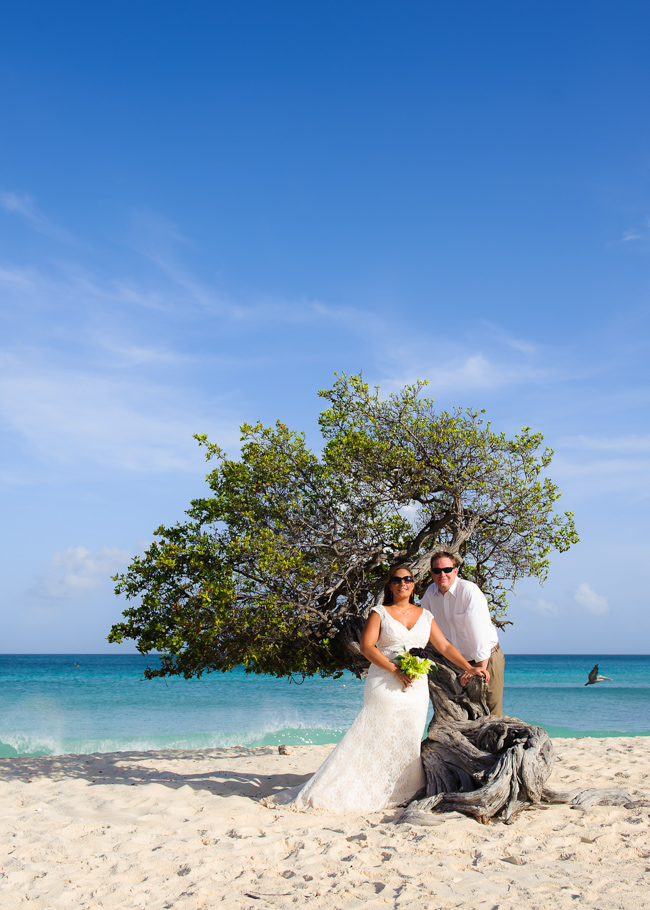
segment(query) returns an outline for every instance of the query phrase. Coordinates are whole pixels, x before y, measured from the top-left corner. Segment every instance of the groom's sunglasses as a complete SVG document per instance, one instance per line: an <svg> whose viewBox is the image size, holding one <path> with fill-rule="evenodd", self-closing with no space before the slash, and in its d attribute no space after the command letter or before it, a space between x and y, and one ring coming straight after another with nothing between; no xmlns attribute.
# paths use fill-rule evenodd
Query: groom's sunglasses
<svg viewBox="0 0 650 910"><path fill-rule="evenodd" d="M405 576L399 577L395 576L391 578L389 583L392 585L394 584L398 584L402 583L409 584L414 582L414 577L410 576Z"/></svg>
<svg viewBox="0 0 650 910"><path fill-rule="evenodd" d="M431 569L431 575L438 575L443 573L448 574L452 573L457 567L447 567Z"/></svg>

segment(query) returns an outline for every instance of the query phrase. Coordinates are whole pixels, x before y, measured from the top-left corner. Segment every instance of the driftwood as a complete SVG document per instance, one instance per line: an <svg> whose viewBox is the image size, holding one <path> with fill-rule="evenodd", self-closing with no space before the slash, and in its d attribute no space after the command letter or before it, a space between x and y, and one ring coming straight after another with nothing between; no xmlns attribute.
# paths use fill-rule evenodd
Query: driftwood
<svg viewBox="0 0 650 910"><path fill-rule="evenodd" d="M509 824L521 810L547 803L567 803L584 809L596 804L613 805L631 804L634 800L626 791L583 789L561 793L545 786L554 765L554 747L546 731L512 717L490 715L485 700L486 684L480 677L472 677L465 689L460 684L460 671L429 645L430 655L439 668L429 675L429 689L434 715L422 746L422 760L426 776L426 796L410 803L399 821L414 824L436 824L431 813L457 811L474 817L483 824L496 817Z"/></svg>

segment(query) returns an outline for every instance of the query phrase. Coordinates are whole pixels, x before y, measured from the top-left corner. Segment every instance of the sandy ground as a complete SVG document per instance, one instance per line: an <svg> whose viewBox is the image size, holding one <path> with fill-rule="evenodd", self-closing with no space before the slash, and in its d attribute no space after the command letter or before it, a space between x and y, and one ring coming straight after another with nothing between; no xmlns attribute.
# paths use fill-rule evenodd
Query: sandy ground
<svg viewBox="0 0 650 910"><path fill-rule="evenodd" d="M650 808L596 807L585 811L558 805L524 813L510 827L498 822L485 826L458 815L442 816L440 826L420 827L396 824L400 811L354 817L264 808L259 799L279 789L304 782L331 750L331 746L294 748L289 756L279 755L276 748L131 753L0 760L0 906L4 908L110 908L258 910L262 907L358 908L527 908L646 908L650 899ZM582 786L622 786L635 797L650 796L650 738L555 740L557 762L550 783L559 790Z"/></svg>

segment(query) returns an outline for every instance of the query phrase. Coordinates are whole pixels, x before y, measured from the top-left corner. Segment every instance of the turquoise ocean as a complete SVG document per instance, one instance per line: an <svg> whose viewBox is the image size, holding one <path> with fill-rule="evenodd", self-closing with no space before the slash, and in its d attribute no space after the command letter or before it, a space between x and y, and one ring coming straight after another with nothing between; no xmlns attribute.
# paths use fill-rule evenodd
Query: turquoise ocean
<svg viewBox="0 0 650 910"><path fill-rule="evenodd" d="M170 679L143 680L143 668L156 658L137 655L0 655L0 757L119 751L273 745L283 742L290 745L334 743L339 740L361 708L363 683L349 674L338 680L306 679L302 684L235 671L227 674L210 674L198 680ZM650 655L506 655L505 713L543 727L555 737L650 735ZM612 677L612 681L584 687L588 673L597 661L601 674Z"/></svg>

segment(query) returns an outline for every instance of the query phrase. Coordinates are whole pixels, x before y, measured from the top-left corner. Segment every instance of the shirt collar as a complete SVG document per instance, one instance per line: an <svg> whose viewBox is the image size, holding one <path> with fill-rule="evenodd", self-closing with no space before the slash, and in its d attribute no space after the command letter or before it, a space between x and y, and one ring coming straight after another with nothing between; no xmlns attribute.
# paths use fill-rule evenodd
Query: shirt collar
<svg viewBox="0 0 650 910"><path fill-rule="evenodd" d="M460 580L458 576L457 576L453 584L446 593L450 594L455 595ZM445 597L439 589L436 583L434 583L435 589L435 595L439 595Z"/></svg>

